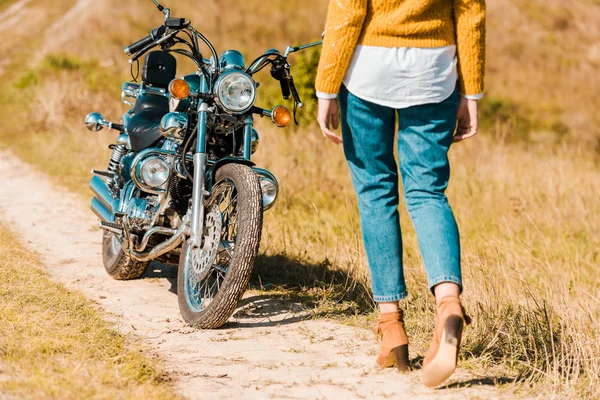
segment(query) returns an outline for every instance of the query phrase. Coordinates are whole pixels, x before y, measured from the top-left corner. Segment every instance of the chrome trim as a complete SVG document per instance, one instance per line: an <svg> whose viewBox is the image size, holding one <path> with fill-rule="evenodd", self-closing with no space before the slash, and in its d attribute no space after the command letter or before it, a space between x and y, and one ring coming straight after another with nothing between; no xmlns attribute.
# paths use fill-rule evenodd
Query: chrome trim
<svg viewBox="0 0 600 400"><path fill-rule="evenodd" d="M131 167L130 174L132 179L137 187L144 191L148 193L155 194L161 194L165 192L167 188L160 189L152 188L144 184L140 177L138 173L139 172L137 168L138 164L146 158L155 155L159 155L171 160L175 157L180 156L174 151L157 148L151 148L142 151L136 155L132 162ZM186 161L193 161L193 157L190 155L186 155Z"/></svg>
<svg viewBox="0 0 600 400"><path fill-rule="evenodd" d="M101 130L105 127L109 129L113 129L113 122L106 121L100 113L96 112L92 112L86 116L84 123L85 123L87 129L93 132L97 132Z"/></svg>
<svg viewBox="0 0 600 400"><path fill-rule="evenodd" d="M273 206L276 202L279 196L279 183L275 176L269 171L261 168L255 167L253 169L256 174L258 175L259 179L259 181L263 179L270 180L274 184L276 188L276 192L274 201L268 206L263 208L265 211L268 210L273 207ZM261 191L261 196L262 194L262 189Z"/></svg>
<svg viewBox="0 0 600 400"><path fill-rule="evenodd" d="M135 100L140 96L147 93L167 97L169 97L166 89L162 88L158 88L147 86L142 83L124 82L122 88L121 101L126 104L133 106L135 105ZM133 99L130 101L127 99Z"/></svg>
<svg viewBox="0 0 600 400"><path fill-rule="evenodd" d="M164 116L161 120L159 129L162 135L167 138L178 142L184 141L183 140L188 127L188 122L189 118L185 113L177 112L170 112Z"/></svg>
<svg viewBox="0 0 600 400"><path fill-rule="evenodd" d="M128 181L122 189L121 192L120 203L118 211L120 213L126 213L127 207L132 199L136 193L134 192L138 189L133 181Z"/></svg>
<svg viewBox="0 0 600 400"><path fill-rule="evenodd" d="M241 70L233 69L235 70L229 70L220 75L215 83L214 88L214 99L217 104L226 111L234 115L240 115L245 113L249 111L255 103L257 96L256 83L252 77L252 76ZM219 88L223 81L226 77L234 74L238 74L247 77L252 82L253 92L253 98L249 105L245 109L241 110L231 110L225 106L222 102L222 100L219 96Z"/></svg>
<svg viewBox="0 0 600 400"><path fill-rule="evenodd" d="M251 159L252 136L253 130L253 119L251 115L248 115L244 120L244 129L243 152L243 158L247 160Z"/></svg>
<svg viewBox="0 0 600 400"><path fill-rule="evenodd" d="M206 161L207 157L206 153L196 153L194 156L194 177L192 201L191 242L193 251L200 247L202 235L204 218L204 185L206 166Z"/></svg>
<svg viewBox="0 0 600 400"><path fill-rule="evenodd" d="M130 149L131 148L129 135L124 133L122 133L117 137L116 144L119 145L123 145L127 147L127 149Z"/></svg>
<svg viewBox="0 0 600 400"><path fill-rule="evenodd" d="M174 235L177 231L178 230L163 227L159 227L155 226L155 227L151 228L145 233L139 246L137 246L136 251L141 252L145 250L152 235L159 233L163 234L167 234Z"/></svg>
<svg viewBox="0 0 600 400"><path fill-rule="evenodd" d="M114 216L97 198L93 198L91 202L91 209L94 213L101 221L106 222L114 222Z"/></svg>
<svg viewBox="0 0 600 400"><path fill-rule="evenodd" d="M286 58L290 55L289 54L309 48L321 45L323 44L323 40L314 42L308 44L295 47L289 46L286 49L284 53L284 57ZM322 35L322 38L324 38L325 32L325 30Z"/></svg>
<svg viewBox="0 0 600 400"><path fill-rule="evenodd" d="M135 179L147 189L151 189L159 193L166 193L169 181L172 175L173 171L173 158L171 157L166 158L161 156L153 155L154 156L149 156L141 160L136 164L135 173ZM143 177L144 169L148 162L153 160L157 160L156 161L163 164L168 172L165 180L162 184L158 185L150 185L149 183L145 182Z"/></svg>
<svg viewBox="0 0 600 400"><path fill-rule="evenodd" d="M97 176L93 176L90 182L90 188L95 196L106 209L112 213L118 208L119 204L119 200L113 198L111 193L104 181Z"/></svg>
<svg viewBox="0 0 600 400"><path fill-rule="evenodd" d="M158 245L151 250L147 252L140 252L132 250L129 251L129 255L133 258L139 261L150 261L177 248L183 241L185 234L186 236L189 232L188 226L189 222L189 217L190 216L186 215L181 226L170 239Z"/></svg>
<svg viewBox="0 0 600 400"><path fill-rule="evenodd" d="M133 83L129 82L125 82L122 86L121 101L126 104L133 106L135 105L135 100L139 96L140 84ZM128 99L135 99L132 101L126 100Z"/></svg>
<svg viewBox="0 0 600 400"><path fill-rule="evenodd" d="M87 129L93 132L97 132L101 130L109 124L100 113L96 112L92 112L86 116L85 121L85 125Z"/></svg>

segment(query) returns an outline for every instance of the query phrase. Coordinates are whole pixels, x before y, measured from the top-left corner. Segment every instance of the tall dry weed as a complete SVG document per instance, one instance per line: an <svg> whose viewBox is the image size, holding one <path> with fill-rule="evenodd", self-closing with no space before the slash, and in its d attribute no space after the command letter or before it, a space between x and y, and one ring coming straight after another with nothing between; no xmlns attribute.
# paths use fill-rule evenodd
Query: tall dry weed
<svg viewBox="0 0 600 400"><path fill-rule="evenodd" d="M448 193L461 229L466 305L474 321L465 338L465 366L485 377L518 378L541 393L561 393L574 398L600 398L600 281L596 272L600 261L599 153L593 147L600 123L596 112L598 80L593 80L598 29L593 23L600 9L589 0L562 1L488 2L490 10L488 88L489 123L478 138L452 148L452 179ZM20 42L22 53L7 39L0 46L14 63L5 76L12 86L1 95L3 125L14 128L23 119L31 122L26 129L3 129L0 137L22 157L50 173L59 183L87 195L88 169L106 164L111 133L90 134L82 126L84 114L98 110L114 121L127 109L118 103L119 83L130 78L122 47L147 34L162 19L149 0L94 2L95 13L82 14L79 23L64 28L59 49L45 42L47 30L62 13L52 9L47 20L33 18L29 33L33 40L19 30L12 39ZM286 271L289 284L307 285L306 276L322 278L326 271L338 271L334 290L318 292L319 296L360 302L353 310L368 313L373 307L363 289L370 284L361 242L358 213L348 171L340 148L324 141L313 124L290 130L277 130L261 120L261 142L255 161L274 172L281 182L281 196L275 208L267 213L261 251L270 265ZM172 3L174 15L186 15L222 50L231 47L243 49L248 58L266 49L309 41L320 36L327 0L321 0L307 7L295 1L277 3L284 8L268 7L256 0L245 2L206 0L201 7L188 2ZM411 295L406 304L407 322L416 354L424 354L433 328L433 305L411 221L402 204L401 217L404 233L405 269ZM262 106L281 101L266 77L261 77ZM39 46L45 51L40 63L32 63L26 55ZM76 5L76 0L60 0L56 6L65 10ZM180 63L180 74L192 70L188 63ZM292 273L297 266L304 280Z"/></svg>

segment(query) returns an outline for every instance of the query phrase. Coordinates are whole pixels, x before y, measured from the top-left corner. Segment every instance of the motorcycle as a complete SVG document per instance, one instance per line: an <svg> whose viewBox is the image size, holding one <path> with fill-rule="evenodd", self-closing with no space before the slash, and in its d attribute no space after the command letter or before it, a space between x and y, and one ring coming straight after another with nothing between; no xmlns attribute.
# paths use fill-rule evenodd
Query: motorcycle
<svg viewBox="0 0 600 400"><path fill-rule="evenodd" d="M123 117L122 125L107 121L98 113L89 113L84 122L88 129L96 133L105 127L119 132L106 170L92 170L91 189L94 195L91 204L92 211L98 216L103 234L102 248L103 264L109 275L118 281L139 278L152 260L178 266L177 287L179 309L186 322L203 330L221 327L233 313L248 284L258 251L262 232L263 212L273 207L279 192L279 183L272 173L255 165L250 159L259 146L259 136L254 127L254 116L269 118L278 127L288 126L295 118L295 110L302 105L291 74L288 57L291 53L322 44L318 42L296 47L289 46L283 54L275 49L268 50L246 67L242 53L235 50L227 50L219 56L210 41L185 18L172 18L169 10L153 0L158 10L164 13L164 22L146 37L125 48L132 67L145 54L141 83L127 82L123 84L122 101L132 107ZM270 67L271 76L280 82L283 99L294 98L294 116L284 105L268 110L255 106L258 84L252 76L266 67ZM196 72L176 79L176 60L173 53L191 59L197 67ZM204 58L200 48L201 42L211 52L210 58Z"/></svg>

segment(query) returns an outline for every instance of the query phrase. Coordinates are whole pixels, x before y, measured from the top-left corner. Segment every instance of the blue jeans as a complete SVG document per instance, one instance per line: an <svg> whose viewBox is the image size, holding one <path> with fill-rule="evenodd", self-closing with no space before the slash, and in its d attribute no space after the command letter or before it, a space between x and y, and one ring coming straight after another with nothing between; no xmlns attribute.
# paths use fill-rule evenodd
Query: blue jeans
<svg viewBox="0 0 600 400"><path fill-rule="evenodd" d="M441 282L453 282L462 287L459 232L452 210L445 195L450 175L448 151L452 143L459 100L458 90L442 103L420 105L398 110L369 102L352 95L343 85L339 96L344 150L357 196L364 245L370 269L373 293L375 302L397 301L407 296L403 270L402 241L398 208L399 204L398 169L394 155L396 113L399 119L398 144L398 155L406 205L416 231L420 250L426 268L430 290Z"/></svg>

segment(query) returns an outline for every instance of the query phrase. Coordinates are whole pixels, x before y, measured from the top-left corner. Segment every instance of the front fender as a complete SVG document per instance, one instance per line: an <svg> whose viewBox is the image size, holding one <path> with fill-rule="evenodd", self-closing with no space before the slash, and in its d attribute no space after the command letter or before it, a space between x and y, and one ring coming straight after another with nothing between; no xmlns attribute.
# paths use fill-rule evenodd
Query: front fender
<svg viewBox="0 0 600 400"><path fill-rule="evenodd" d="M256 165L252 161L237 157L224 157L215 162L211 165L208 166L205 179L205 190L210 194L212 194L212 188L214 184L217 170L226 164L235 163L250 166L248 167L253 167Z"/></svg>

